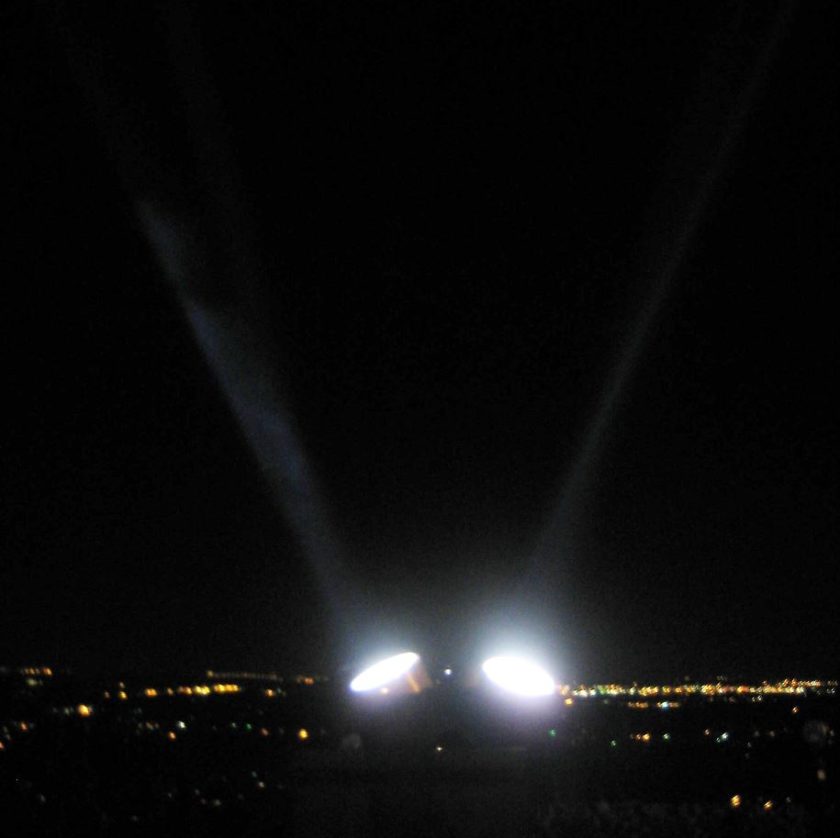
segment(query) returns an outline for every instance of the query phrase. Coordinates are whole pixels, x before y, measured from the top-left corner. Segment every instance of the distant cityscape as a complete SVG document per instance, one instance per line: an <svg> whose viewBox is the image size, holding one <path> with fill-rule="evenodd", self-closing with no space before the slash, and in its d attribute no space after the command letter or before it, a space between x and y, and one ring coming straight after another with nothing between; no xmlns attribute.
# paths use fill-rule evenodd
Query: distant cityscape
<svg viewBox="0 0 840 838"><path fill-rule="evenodd" d="M431 672L430 687L418 695L374 694L358 701L343 680L321 674L207 670L202 677L85 679L54 666L0 667L0 795L33 834L60 835L69 821L90 835L157 834L170 829L184 835L224 834L365 834L378 805L413 794L406 818L473 801L476 830L511 811L543 823L543 834L621 834L618 821L630 819L644 834L715 834L733 827L727 819L737 815L739 834L809 835L833 829L840 790L836 733L840 722L836 680L793 678L736 684L721 676L703 682L559 684L538 713L517 702L500 702L452 669ZM337 824L333 832L306 831L312 817ZM615 814L617 832L604 831L604 812ZM535 788L549 796L534 810ZM665 811L672 832L657 831ZM445 802L437 789L447 787Z"/></svg>
<svg viewBox="0 0 840 838"><path fill-rule="evenodd" d="M679 708L679 699L696 696L733 699L742 698L760 702L764 696L835 695L838 685L838 680L787 678L779 680L763 680L757 683L734 683L719 675L714 681L666 683L662 684L632 682L628 683L556 684L557 695L573 699L604 697L639 697L645 699L660 699L655 705L662 710ZM282 685L309 686L326 683L331 680L329 676L314 673L285 675L275 672L220 671L206 670L204 682L185 684L156 684L129 688L124 681L116 681L113 688L104 690L100 697L102 701L126 700L130 697L139 698L156 698L162 696L204 696L233 693L254 689L265 683L278 684L278 689L262 688L263 695L272 698L284 695ZM0 667L0 676L23 676L28 687L37 688L61 672L54 667L44 666L5 667ZM646 702L634 701L627 705L642 710L650 705ZM447 668L446 674L451 676L452 670Z"/></svg>

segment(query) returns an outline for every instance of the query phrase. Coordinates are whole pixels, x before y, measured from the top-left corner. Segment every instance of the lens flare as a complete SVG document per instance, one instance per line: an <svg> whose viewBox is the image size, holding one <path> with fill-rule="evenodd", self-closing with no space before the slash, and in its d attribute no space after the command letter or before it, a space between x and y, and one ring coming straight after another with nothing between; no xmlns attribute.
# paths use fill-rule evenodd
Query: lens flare
<svg viewBox="0 0 840 838"><path fill-rule="evenodd" d="M405 652L384 659L367 668L353 679L350 684L350 690L354 692L365 692L381 688L408 673L419 660L419 655L412 652Z"/></svg>
<svg viewBox="0 0 840 838"><path fill-rule="evenodd" d="M555 690L554 680L548 672L534 662L522 658L507 656L498 656L487 659L482 665L482 670L489 680L506 691L520 696L529 697L547 696L553 694Z"/></svg>

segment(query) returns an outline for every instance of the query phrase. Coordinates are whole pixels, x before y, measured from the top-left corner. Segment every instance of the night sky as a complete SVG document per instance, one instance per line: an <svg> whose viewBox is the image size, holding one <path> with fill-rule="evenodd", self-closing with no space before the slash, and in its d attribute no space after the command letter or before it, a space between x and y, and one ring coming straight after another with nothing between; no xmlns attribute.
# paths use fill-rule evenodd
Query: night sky
<svg viewBox="0 0 840 838"><path fill-rule="evenodd" d="M786 2L704 4L336 2L265 2L242 4L100 4L18 3L3 13L6 164L3 332L8 375L3 420L3 518L0 566L0 663L45 663L89 671L335 668L379 649L408 646L438 661L468 662L491 642L534 645L564 679L837 675L837 360L838 116L837 5ZM186 300L239 337L212 360L186 315ZM248 423L284 434L286 449L249 436ZM235 405L223 375L251 399Z"/></svg>

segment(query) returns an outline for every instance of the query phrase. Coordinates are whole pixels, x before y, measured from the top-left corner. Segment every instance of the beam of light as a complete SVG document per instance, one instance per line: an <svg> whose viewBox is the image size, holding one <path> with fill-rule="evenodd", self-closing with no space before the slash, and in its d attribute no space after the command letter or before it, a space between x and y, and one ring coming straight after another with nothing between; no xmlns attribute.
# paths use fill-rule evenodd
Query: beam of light
<svg viewBox="0 0 840 838"><path fill-rule="evenodd" d="M340 547L321 499L322 494L283 398L281 387L256 323L236 319L206 302L192 290L203 256L200 248L191 248L191 238L158 207L144 202L137 207L145 230L177 292L186 317L197 341L258 462L275 501L284 514L304 552L322 591L342 631L349 631L363 611L358 594L342 560Z"/></svg>
<svg viewBox="0 0 840 838"><path fill-rule="evenodd" d="M379 661L365 669L351 681L349 687L352 692L362 693L383 688L404 676L408 674L420 659L419 655L413 652L404 652Z"/></svg>
<svg viewBox="0 0 840 838"><path fill-rule="evenodd" d="M181 3L166 8L164 29L168 37L175 89L179 90L191 146L196 184L161 146L162 135L137 115L144 112L120 86L118 73L109 72L107 51L81 17L73 13L63 20L62 33L71 69L85 95L124 188L132 200L142 231L175 291L194 336L269 485L274 500L298 541L328 606L342 645L353 645L365 608L346 566L313 469L296 430L272 352L271 329L259 290L270 283L258 256L259 248L234 161L214 85L205 65L196 24Z"/></svg>
<svg viewBox="0 0 840 838"><path fill-rule="evenodd" d="M649 291L606 379L591 420L574 457L560 482L549 514L532 551L525 576L518 589L520 596L526 587L546 591L558 554L569 548L571 526L583 494L591 482L607 434L638 367L652 330L669 296L675 280L696 238L707 210L766 78L779 44L789 25L795 4L794 0L785 0L780 5L737 96L729 101L728 111L722 119L710 119L719 136L693 138L694 149L705 155L707 147L713 149L705 165L698 166L693 159L688 162L698 183L695 190L688 198L663 200L665 220L658 225L660 242L655 246L645 273L654 277ZM728 79L733 68L726 67L720 74ZM685 178L672 178L683 183ZM718 93L727 102L725 93Z"/></svg>
<svg viewBox="0 0 840 838"><path fill-rule="evenodd" d="M527 659L513 656L497 656L486 659L482 665L482 670L489 680L507 692L524 697L542 697L552 695L555 691L554 679L547 671L537 664Z"/></svg>
<svg viewBox="0 0 840 838"><path fill-rule="evenodd" d="M367 610L347 567L316 476L299 435L277 370L279 358L273 357L271 331L260 290L270 282L258 257L259 249L248 206L237 177L224 115L220 110L195 24L187 9L176 4L166 12L170 52L193 143L198 176L206 196L206 208L218 239L211 247L203 230L203 240L155 202L139 201L138 212L148 236L175 287L192 331L254 454L276 502L297 538L331 613L344 654L350 654ZM220 291L227 299L223 305L210 299ZM216 250L221 257L221 265L211 265Z"/></svg>

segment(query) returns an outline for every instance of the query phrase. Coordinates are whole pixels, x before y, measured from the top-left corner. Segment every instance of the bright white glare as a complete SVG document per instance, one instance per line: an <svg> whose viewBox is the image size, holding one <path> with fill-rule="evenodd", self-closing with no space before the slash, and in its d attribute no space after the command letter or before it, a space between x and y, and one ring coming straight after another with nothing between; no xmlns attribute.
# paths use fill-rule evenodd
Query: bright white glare
<svg viewBox="0 0 840 838"><path fill-rule="evenodd" d="M412 652L404 652L380 661L367 668L353 679L350 684L350 689L355 692L364 692L380 688L409 672L419 659L419 655Z"/></svg>
<svg viewBox="0 0 840 838"><path fill-rule="evenodd" d="M494 683L505 690L520 696L532 697L547 696L555 692L554 680L548 672L538 665L526 659L507 656L498 656L487 659L482 665L482 669L486 676Z"/></svg>

